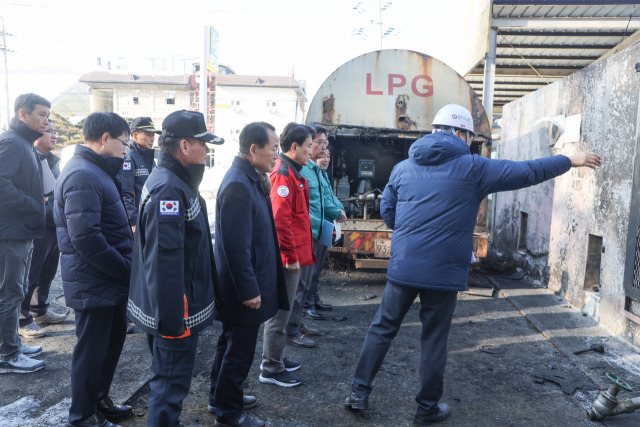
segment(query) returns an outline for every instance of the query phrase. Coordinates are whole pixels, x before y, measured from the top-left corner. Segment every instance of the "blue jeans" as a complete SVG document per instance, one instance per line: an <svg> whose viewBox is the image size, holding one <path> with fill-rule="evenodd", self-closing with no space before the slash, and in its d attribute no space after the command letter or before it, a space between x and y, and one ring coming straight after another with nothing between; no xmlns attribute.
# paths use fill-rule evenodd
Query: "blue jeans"
<svg viewBox="0 0 640 427"><path fill-rule="evenodd" d="M33 249L33 240L8 240L0 239L0 360L9 360L20 354L21 341L17 331L21 304L27 291L29 270Z"/></svg>

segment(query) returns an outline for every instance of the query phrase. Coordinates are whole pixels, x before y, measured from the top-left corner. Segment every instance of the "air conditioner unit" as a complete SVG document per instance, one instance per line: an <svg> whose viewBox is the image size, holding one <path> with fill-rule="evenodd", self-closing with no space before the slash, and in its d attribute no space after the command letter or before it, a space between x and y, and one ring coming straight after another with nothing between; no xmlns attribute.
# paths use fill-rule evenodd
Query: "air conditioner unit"
<svg viewBox="0 0 640 427"><path fill-rule="evenodd" d="M234 142L238 142L239 140L239 136L237 135L232 135L231 140Z"/></svg>
<svg viewBox="0 0 640 427"><path fill-rule="evenodd" d="M239 105L233 105L232 107L232 111L235 112L240 112L241 110L241 106Z"/></svg>
<svg viewBox="0 0 640 427"><path fill-rule="evenodd" d="M278 112L278 107L276 106L272 106L268 107L268 109L269 113L274 114Z"/></svg>

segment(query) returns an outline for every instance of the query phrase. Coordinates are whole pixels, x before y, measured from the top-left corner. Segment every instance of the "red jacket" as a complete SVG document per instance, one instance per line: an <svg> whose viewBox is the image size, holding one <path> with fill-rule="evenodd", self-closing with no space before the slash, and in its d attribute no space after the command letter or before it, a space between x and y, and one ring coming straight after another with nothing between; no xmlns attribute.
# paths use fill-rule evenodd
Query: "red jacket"
<svg viewBox="0 0 640 427"><path fill-rule="evenodd" d="M298 262L301 267L314 264L316 260L314 255L309 212L309 193L307 181L299 172L295 162L281 153L270 176L270 180L272 185L271 198L274 217L282 259L284 266Z"/></svg>

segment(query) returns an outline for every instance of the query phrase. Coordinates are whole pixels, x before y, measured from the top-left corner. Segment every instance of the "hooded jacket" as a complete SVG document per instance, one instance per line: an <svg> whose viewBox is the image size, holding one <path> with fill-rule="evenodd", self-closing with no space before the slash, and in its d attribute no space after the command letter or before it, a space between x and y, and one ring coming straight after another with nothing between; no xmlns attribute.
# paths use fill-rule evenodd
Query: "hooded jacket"
<svg viewBox="0 0 640 427"><path fill-rule="evenodd" d="M204 172L204 165L193 165L186 167L174 156L161 152L158 163L147 180L142 190L134 247L128 310L131 319L146 332L158 336L180 338L199 333L214 321L214 283L216 279L215 264L205 202L197 191Z"/></svg>
<svg viewBox="0 0 640 427"><path fill-rule="evenodd" d="M471 255L473 248L473 234L480 203L490 193L513 190L537 184L562 174L571 169L571 162L568 157L561 155L521 162L491 159L471 154L466 144L455 136L445 133L436 133L422 137L411 146L408 159L395 166L383 194L381 205L381 215L388 227L393 229L391 257L387 274L388 281L396 285L435 290L458 291L466 289Z"/></svg>
<svg viewBox="0 0 640 427"><path fill-rule="evenodd" d="M120 185L116 178L122 166L122 158L100 155L85 145L77 145L74 154L58 178L55 190L54 220L56 224L58 243L61 254L61 273L66 305L76 310L83 310L117 305L127 301L131 264L132 236L121 197Z"/></svg>
<svg viewBox="0 0 640 427"><path fill-rule="evenodd" d="M131 141L130 147L127 151L122 168L121 177L123 197L129 220L129 224L133 226L137 222L141 191L148 177L155 166L155 150L142 147L136 141Z"/></svg>
<svg viewBox="0 0 640 427"><path fill-rule="evenodd" d="M45 212L41 165L33 149L34 142L44 134L33 130L23 122L14 117L11 121L9 129L0 135L0 199L2 203L0 209L0 239L17 240L25 240L41 238L44 233L45 227Z"/></svg>

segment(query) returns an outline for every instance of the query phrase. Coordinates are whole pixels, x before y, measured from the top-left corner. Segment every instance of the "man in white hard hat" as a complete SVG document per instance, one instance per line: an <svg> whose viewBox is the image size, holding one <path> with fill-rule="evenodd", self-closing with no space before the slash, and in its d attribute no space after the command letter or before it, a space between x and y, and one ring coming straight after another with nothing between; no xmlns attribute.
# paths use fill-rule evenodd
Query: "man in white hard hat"
<svg viewBox="0 0 640 427"><path fill-rule="evenodd" d="M589 167L594 169L602 164L601 156L589 153L579 153L569 157L560 155L523 162L490 159L470 154L469 147L474 136L473 118L468 110L460 105L450 104L442 108L436 115L432 124L435 132L419 139L410 147L408 159L397 164L392 172L381 202L381 214L387 226L394 230L386 285L380 307L367 332L351 385L353 390L344 404L354 410L367 409L373 380L406 314L416 297L420 296L421 341L420 388L416 396L417 407L413 425L424 426L448 418L452 409L445 403L439 403L443 390L443 379L447 355L447 342L458 291L466 290L473 243L473 233L480 202L490 193L517 189L537 184L567 172L572 167Z"/></svg>

